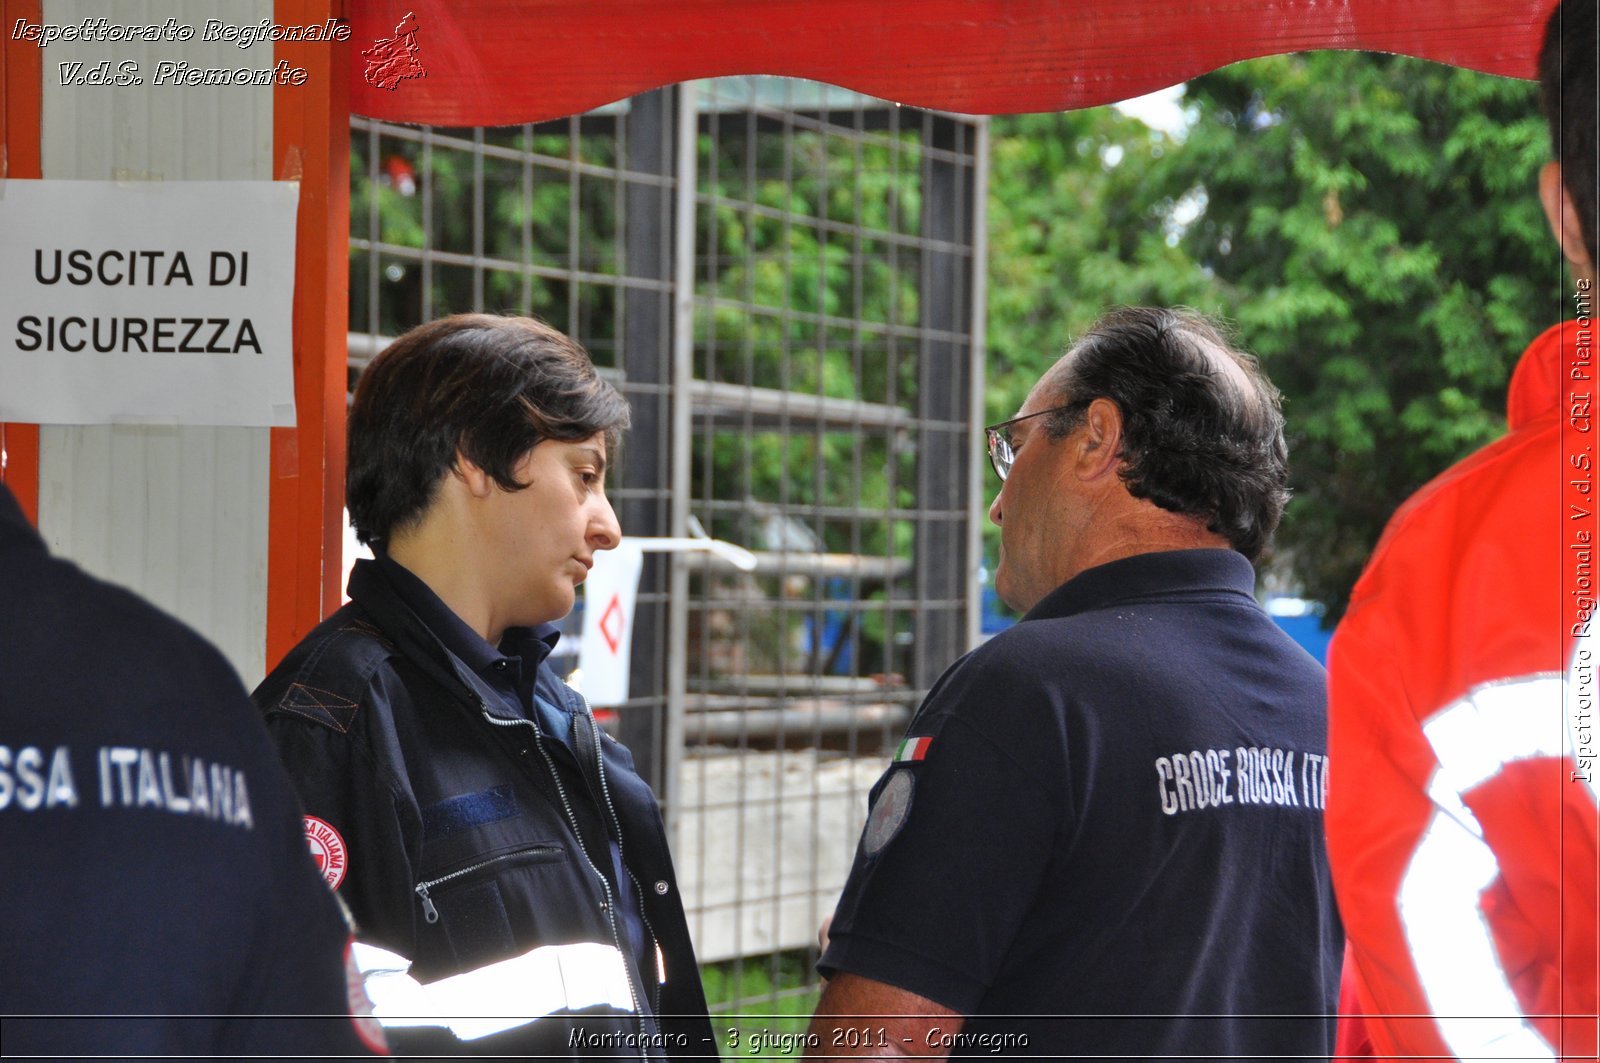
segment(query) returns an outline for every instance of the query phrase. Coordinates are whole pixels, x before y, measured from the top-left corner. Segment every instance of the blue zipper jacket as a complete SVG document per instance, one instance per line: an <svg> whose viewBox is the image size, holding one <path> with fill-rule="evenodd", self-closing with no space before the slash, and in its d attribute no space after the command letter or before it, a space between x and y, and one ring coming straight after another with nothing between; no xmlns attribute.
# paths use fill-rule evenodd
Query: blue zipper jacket
<svg viewBox="0 0 1600 1063"><path fill-rule="evenodd" d="M471 1046L497 1052L615 1055L635 1050L644 1056L677 1059L717 1054L658 805L625 748L600 730L582 699L540 661L533 692L574 716L570 747L544 731L537 714L517 715L493 687L455 656L409 606L377 562L358 562L349 584L352 601L315 628L253 692L308 813L308 831L324 871L355 916L361 939L409 958L412 976L424 983L489 966L542 946L598 943L625 955L633 1014L601 1007L539 1020ZM616 842L645 926L643 949L629 947L612 850Z"/></svg>

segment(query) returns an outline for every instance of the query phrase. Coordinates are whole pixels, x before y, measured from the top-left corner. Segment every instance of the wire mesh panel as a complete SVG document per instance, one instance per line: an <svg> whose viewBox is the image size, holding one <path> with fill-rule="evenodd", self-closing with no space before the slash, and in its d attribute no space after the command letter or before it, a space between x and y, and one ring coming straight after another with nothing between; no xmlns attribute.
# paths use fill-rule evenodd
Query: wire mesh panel
<svg viewBox="0 0 1600 1063"><path fill-rule="evenodd" d="M646 555L634 625L630 696L608 719L666 805L684 899L713 1000L742 1011L810 1011L817 925L834 907L865 813L867 792L928 684L963 651L974 588L967 527L981 508L969 485L976 433L969 411L977 374L973 294L982 219L973 207L980 182L982 121L900 108L838 89L780 78L729 78L656 92L558 123L452 131L355 120L352 140L351 379L389 337L439 315L471 309L535 314L576 337L629 397L635 417L611 488L626 535L711 535L754 551L756 569L742 572L713 554Z"/></svg>
<svg viewBox="0 0 1600 1063"><path fill-rule="evenodd" d="M759 563L751 574L708 560L690 581L686 755L678 792L682 869L699 947L707 958L758 957L756 973L734 966L742 1009L785 1011L789 984L808 985L817 925L831 910L853 854L869 788L927 686L965 647L965 611L970 597L964 531L972 510L966 475L971 456L972 307L976 122L898 108L828 87L781 79L733 78L702 84L696 170L692 513L712 534L754 549ZM805 956L797 973L787 949Z"/></svg>

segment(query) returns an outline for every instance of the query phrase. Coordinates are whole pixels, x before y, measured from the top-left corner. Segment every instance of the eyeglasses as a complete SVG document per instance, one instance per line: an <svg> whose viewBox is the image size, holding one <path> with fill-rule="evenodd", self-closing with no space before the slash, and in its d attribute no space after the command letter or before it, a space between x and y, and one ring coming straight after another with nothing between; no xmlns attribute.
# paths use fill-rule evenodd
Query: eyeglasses
<svg viewBox="0 0 1600 1063"><path fill-rule="evenodd" d="M1016 452L1011 436L1011 426L1032 418L1079 408L1081 404L1075 402L1017 417L986 428L987 450L994 470L1002 482L1006 480L1016 457Z"/></svg>

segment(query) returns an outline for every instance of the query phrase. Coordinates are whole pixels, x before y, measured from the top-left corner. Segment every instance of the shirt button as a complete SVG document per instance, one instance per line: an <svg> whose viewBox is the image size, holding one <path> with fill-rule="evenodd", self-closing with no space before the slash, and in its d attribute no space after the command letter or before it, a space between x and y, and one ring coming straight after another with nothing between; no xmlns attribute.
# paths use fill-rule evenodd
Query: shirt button
<svg viewBox="0 0 1600 1063"><path fill-rule="evenodd" d="M665 895L669 890L669 884L664 880L658 880L654 885L655 892L659 895Z"/></svg>
<svg viewBox="0 0 1600 1063"><path fill-rule="evenodd" d="M504 671L508 666L508 661L502 659L494 662L494 669Z"/></svg>

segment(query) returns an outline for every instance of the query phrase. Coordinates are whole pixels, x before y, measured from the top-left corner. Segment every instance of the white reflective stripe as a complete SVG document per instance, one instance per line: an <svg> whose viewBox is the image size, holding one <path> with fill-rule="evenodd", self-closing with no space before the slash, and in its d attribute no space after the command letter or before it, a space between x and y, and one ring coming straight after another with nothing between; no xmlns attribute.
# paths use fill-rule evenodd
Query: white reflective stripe
<svg viewBox="0 0 1600 1063"><path fill-rule="evenodd" d="M372 1005L372 1015L386 1028L424 1026L443 1027L446 1023L432 1016L432 1006L420 984L409 976L410 961L400 954L358 941L352 944L352 957L363 980L363 986Z"/></svg>
<svg viewBox="0 0 1600 1063"><path fill-rule="evenodd" d="M1428 720L1423 730L1451 786L1461 794L1497 775L1505 764L1536 757L1563 757L1570 752L1570 735L1565 722L1563 677L1555 674L1540 674L1479 686Z"/></svg>
<svg viewBox="0 0 1600 1063"><path fill-rule="evenodd" d="M1554 1054L1538 1032L1525 1021L1501 967L1491 932L1478 904L1480 895L1499 875L1494 854L1474 831L1477 822L1456 798L1455 803L1466 818L1445 809L1435 811L1405 873L1398 895L1398 912L1429 1007L1444 1043L1463 1061L1496 1059L1553 1060Z"/></svg>
<svg viewBox="0 0 1600 1063"><path fill-rule="evenodd" d="M364 986L373 1006L373 1016L386 1028L419 1027L444 1027L448 1025L447 1020L437 1014L438 1010L422 985L406 973L399 971L377 971L366 976Z"/></svg>
<svg viewBox="0 0 1600 1063"><path fill-rule="evenodd" d="M1480 823L1470 809L1465 805L1460 796L1445 780L1444 773L1436 770L1427 790L1427 795L1435 806L1435 816L1447 817L1478 840L1483 838L1483 830Z"/></svg>
<svg viewBox="0 0 1600 1063"><path fill-rule="evenodd" d="M352 945L352 955L359 972L364 975L397 972L404 973L408 971L412 962L401 955L371 944L355 941Z"/></svg>
<svg viewBox="0 0 1600 1063"><path fill-rule="evenodd" d="M410 963L392 953L369 946L365 961L358 955L375 1015L385 1027L446 1026L461 1040L473 1040L517 1027L554 1013L606 1005L623 1013L634 1010L624 958L614 947L594 942L539 947L526 954L423 985L406 973Z"/></svg>
<svg viewBox="0 0 1600 1063"><path fill-rule="evenodd" d="M1552 673L1532 675L1478 686L1428 720L1422 729L1440 763L1426 791L1436 807L1404 873L1397 898L1398 912L1429 1008L1442 1039L1459 1059L1555 1059L1550 1046L1524 1018L1501 964L1493 935L1480 906L1481 895L1501 874L1496 856L1483 839L1482 827L1461 796L1498 775L1507 764L1538 757L1564 757L1573 749L1566 721L1566 677Z"/></svg>

